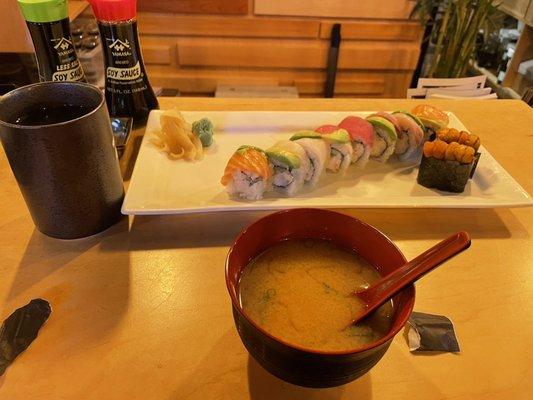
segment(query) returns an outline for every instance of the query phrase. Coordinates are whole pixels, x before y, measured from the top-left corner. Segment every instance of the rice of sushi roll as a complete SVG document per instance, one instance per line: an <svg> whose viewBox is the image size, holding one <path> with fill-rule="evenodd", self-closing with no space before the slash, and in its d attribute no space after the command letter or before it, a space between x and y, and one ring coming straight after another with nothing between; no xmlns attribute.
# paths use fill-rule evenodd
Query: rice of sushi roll
<svg viewBox="0 0 533 400"><path fill-rule="evenodd" d="M349 133L353 149L352 164L355 164L359 168L364 168L368 162L373 144L374 140L374 134L372 124L362 118L355 116L348 116L341 121L338 126L339 128L344 129Z"/></svg>
<svg viewBox="0 0 533 400"><path fill-rule="evenodd" d="M398 123L399 127L398 141L397 139L394 153L398 156L400 160L405 160L409 158L423 142L424 136L424 131L411 114L401 111L397 111L393 113Z"/></svg>
<svg viewBox="0 0 533 400"><path fill-rule="evenodd" d="M302 146L306 153L310 163L310 168L305 178L305 182L312 186L315 186L324 171L330 152L330 147L328 143L323 140L321 135L316 132L310 131L301 131L293 135L290 140L295 142Z"/></svg>
<svg viewBox="0 0 533 400"><path fill-rule="evenodd" d="M395 147L397 140L397 135L395 126L389 120L377 115L373 115L366 118L372 125L374 130L374 143L371 152L370 157L379 162L386 162L394 152Z"/></svg>
<svg viewBox="0 0 533 400"><path fill-rule="evenodd" d="M422 185L429 188L435 188L440 190L459 193L464 191L467 181L468 183L475 158L475 148L460 144L456 142L447 143L439 140L424 143L423 151L423 155L417 178L417 182Z"/></svg>
<svg viewBox="0 0 533 400"><path fill-rule="evenodd" d="M272 182L274 190L289 197L295 195L303 186L311 168L311 164L304 148L296 142L288 140L283 140L277 142L266 151L268 158L273 168L273 175Z"/></svg>
<svg viewBox="0 0 533 400"><path fill-rule="evenodd" d="M244 145L238 148L229 160L227 164L221 180L222 185L225 186L228 193L231 197L249 200L258 200L262 198L265 191L269 190L271 186L272 171L265 152L263 150L253 146Z"/></svg>
<svg viewBox="0 0 533 400"><path fill-rule="evenodd" d="M350 166L354 150L353 149L348 132L344 129L339 129L338 127L331 125L325 125L316 129L316 132L320 133L324 139L330 146L330 151L329 160L326 167L327 170L336 173L344 174L347 169Z"/></svg>

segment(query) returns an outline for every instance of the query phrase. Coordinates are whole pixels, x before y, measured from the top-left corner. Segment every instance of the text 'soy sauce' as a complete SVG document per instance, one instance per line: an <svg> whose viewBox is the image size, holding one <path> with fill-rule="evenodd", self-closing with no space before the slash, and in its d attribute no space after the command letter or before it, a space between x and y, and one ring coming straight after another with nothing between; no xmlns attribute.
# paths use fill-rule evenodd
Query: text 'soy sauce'
<svg viewBox="0 0 533 400"><path fill-rule="evenodd" d="M144 122L147 118L150 110L158 108L158 102L147 76L140 49L137 27L136 14L136 0L89 0L97 20L105 57L105 90L107 106L111 117L126 117L133 118L135 124Z"/></svg>
<svg viewBox="0 0 533 400"><path fill-rule="evenodd" d="M85 81L83 69L78 59L70 32L68 15L67 0L17 0L28 28L34 45L37 60L39 77L39 81L55 81L59 82L74 81Z"/></svg>

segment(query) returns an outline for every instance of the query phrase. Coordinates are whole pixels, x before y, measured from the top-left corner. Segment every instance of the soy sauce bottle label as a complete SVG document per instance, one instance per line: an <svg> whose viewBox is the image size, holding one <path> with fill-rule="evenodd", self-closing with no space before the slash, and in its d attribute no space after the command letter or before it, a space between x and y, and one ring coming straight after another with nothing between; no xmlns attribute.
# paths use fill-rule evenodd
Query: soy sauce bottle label
<svg viewBox="0 0 533 400"><path fill-rule="evenodd" d="M100 29L108 34L105 36L106 43L105 48L107 65L106 70L106 90L112 93L125 95L143 91L148 89L145 78L144 68L138 55L139 51L135 34L135 30L131 23L113 24L100 23Z"/></svg>
<svg viewBox="0 0 533 400"><path fill-rule="evenodd" d="M53 54L55 69L50 80L59 82L84 80L84 74L76 54L74 46L70 37L62 37L60 38L52 38L51 40L50 47L55 54Z"/></svg>

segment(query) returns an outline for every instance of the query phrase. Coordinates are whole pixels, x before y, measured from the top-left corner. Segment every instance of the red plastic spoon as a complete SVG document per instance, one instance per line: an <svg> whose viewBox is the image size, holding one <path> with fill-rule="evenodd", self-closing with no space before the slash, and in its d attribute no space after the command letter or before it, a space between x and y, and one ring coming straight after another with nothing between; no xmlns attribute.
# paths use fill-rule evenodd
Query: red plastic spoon
<svg viewBox="0 0 533 400"><path fill-rule="evenodd" d="M467 232L462 231L455 234L437 244L415 258L376 282L366 289L355 293L355 295L365 302L367 305L363 313L353 320L352 324L355 324L365 318L374 311L407 286L413 283L430 271L452 257L466 249L470 246L471 242L470 238Z"/></svg>

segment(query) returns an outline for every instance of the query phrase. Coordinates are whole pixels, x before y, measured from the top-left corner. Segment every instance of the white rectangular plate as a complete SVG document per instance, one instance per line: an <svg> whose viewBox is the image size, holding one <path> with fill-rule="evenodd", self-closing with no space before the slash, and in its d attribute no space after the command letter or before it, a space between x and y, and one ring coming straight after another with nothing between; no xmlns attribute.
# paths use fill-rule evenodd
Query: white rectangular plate
<svg viewBox="0 0 533 400"><path fill-rule="evenodd" d="M228 112L182 112L188 123L206 116L215 124L215 144L205 151L204 159L197 162L169 159L151 143L153 131L159 127L159 117L162 111L157 110L151 112L122 210L123 214L170 214L246 210L272 210L296 207L351 208L404 207L485 208L532 206L533 202L528 194L501 166L484 147L479 150L482 154L473 179L468 182L464 192L458 194L429 189L417 184L418 160L414 159L409 162L390 161L384 164L372 161L361 171L352 166L344 177L326 172L314 190L307 188L291 199L282 197L274 192L268 192L261 201L240 201L229 198L220 182L226 164L233 153L240 145L249 144L264 148L271 146L276 140L289 138L295 131L314 128L324 124L336 123L348 115L366 116L372 112L257 112L236 111ZM450 113L450 126L462 130L467 130L456 116Z"/></svg>

